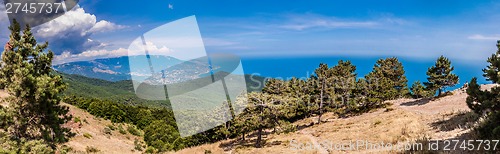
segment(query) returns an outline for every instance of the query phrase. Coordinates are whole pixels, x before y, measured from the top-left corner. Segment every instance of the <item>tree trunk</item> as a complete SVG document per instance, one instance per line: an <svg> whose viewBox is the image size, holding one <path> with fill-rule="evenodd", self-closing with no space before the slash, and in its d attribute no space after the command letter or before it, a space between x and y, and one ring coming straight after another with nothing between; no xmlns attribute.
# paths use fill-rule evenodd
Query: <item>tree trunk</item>
<svg viewBox="0 0 500 154"><path fill-rule="evenodd" d="M318 124L322 123L321 122L321 118L323 111L322 113L323 103L323 96L325 85L324 86L325 82L323 78L322 85L322 86L320 94L320 102L319 111Z"/></svg>
<svg viewBox="0 0 500 154"><path fill-rule="evenodd" d="M262 127L260 127L258 131L258 137L256 143L256 147L259 148L261 147L262 133Z"/></svg>
<svg viewBox="0 0 500 154"><path fill-rule="evenodd" d="M261 147L262 134L263 128L262 129L262 124L259 124L258 135L258 137L256 141L256 147L259 148ZM261 122L264 121L263 112L263 105L262 107L263 103L260 108L260 112Z"/></svg>

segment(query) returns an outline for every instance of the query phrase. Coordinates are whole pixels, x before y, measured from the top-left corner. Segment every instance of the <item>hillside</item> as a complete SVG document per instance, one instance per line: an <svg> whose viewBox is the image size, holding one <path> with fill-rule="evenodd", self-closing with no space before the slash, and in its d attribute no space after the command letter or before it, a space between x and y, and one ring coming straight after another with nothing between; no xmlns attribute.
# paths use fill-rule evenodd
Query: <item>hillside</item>
<svg viewBox="0 0 500 154"><path fill-rule="evenodd" d="M64 126L71 127L73 133L76 133L74 137L72 137L67 143L63 144L71 148L73 153L85 152L92 148L97 149L101 153L142 153L134 149L135 147L134 140L143 141L142 137L132 135L126 131L128 124L112 124L109 120L105 120L101 118L94 117L94 116L78 108L67 104L62 105L69 106L70 111L69 112L75 119ZM109 126L121 127L125 130L126 134L119 133L119 130L113 130L106 132Z"/></svg>
<svg viewBox="0 0 500 154"><path fill-rule="evenodd" d="M403 99L388 101L392 105L386 108L377 110L357 116L347 117L338 117L331 113L324 114L324 123L320 125L310 125L313 121L317 121L316 117L307 118L293 123L299 128L296 132L285 134L270 134L263 136L266 141L264 148L253 148L255 136L249 136L245 142L235 139L225 140L215 143L184 149L174 153L203 153L207 152L220 153L353 153L396 153L400 151L390 150L361 149L357 151L337 151L328 147L326 143L338 143L347 144L351 141L363 140L373 143L381 142L396 145L403 145L408 142L413 142L424 138L433 139L450 139L465 138L470 134L470 128L477 119L470 113L465 101L467 95L463 89L457 89L451 95L431 100ZM62 103L70 108L70 113L75 119L64 126L71 127L75 137L71 138L69 142L64 144L72 149L74 153L84 153L91 149L96 149L101 153L140 153L136 149L135 140L143 141L141 137L134 136L129 133L121 134L118 129L106 132L109 127L113 125L110 121L97 118L82 110L70 105ZM114 124L115 129L120 126L125 129L129 126L123 124ZM482 89L489 89L494 85L485 85ZM4 97L8 95L1 90L0 96ZM306 149L307 145L313 145L314 149ZM303 144L301 149L297 150L299 142Z"/></svg>
<svg viewBox="0 0 500 154"><path fill-rule="evenodd" d="M401 151L389 150L365 149L361 148L357 151L341 150L338 151L334 148L329 148L328 145L343 144L347 144L351 141L355 142L359 140L367 141L371 143L389 143L393 145L403 145L408 142L414 142L425 138L432 139L448 139L463 138L467 136L471 130L470 127L477 118L468 112L470 111L465 102L467 95L463 89L453 90L453 95L447 96L433 100L404 99L389 101L392 105L386 108L356 116L344 118L337 117L330 113L326 113L324 120L325 124L309 126L312 122L317 120L316 117L309 118L298 121L294 125L298 126L298 131L287 134L269 134L263 138L267 140L264 148L253 148L255 136L247 138L245 142L236 139L226 140L211 144L207 144L182 150L177 152L182 154L195 153L201 153L208 151L215 153L249 153L253 154L262 153L366 153L396 153ZM482 88L487 89L492 87L492 85L487 85ZM297 150L300 142L302 144L301 149ZM311 145L317 148L308 149Z"/></svg>
<svg viewBox="0 0 500 154"><path fill-rule="evenodd" d="M88 153L91 149L95 150L99 153L141 153L135 149L135 140L143 141L142 137L135 136L130 134L125 130L130 126L127 124L112 124L109 120L105 120L101 118L98 118L88 113L83 110L71 105L64 103L61 104L70 108L68 114L73 115L73 120L65 124L64 127L71 128L71 132L76 136L70 138L69 142L62 145L59 145L59 149L64 149L61 147L70 147L71 151L70 153ZM120 133L118 129L107 132L108 126L114 126L117 128L121 126L125 131L125 134ZM3 98L9 95L5 91L1 90L0 93L0 98ZM5 104L0 104L1 105L7 105Z"/></svg>
<svg viewBox="0 0 500 154"><path fill-rule="evenodd" d="M89 98L95 98L111 100L127 104L136 105L143 105L153 107L170 107L168 102L162 101L154 101L142 99L137 96L134 91L132 81L130 80L114 81L116 82L99 79L91 78L79 75L73 74L68 74L57 72L62 76L64 80L68 85L67 90L63 93L66 95L72 95L81 96ZM264 85L265 77L246 75L245 76L247 91L251 92L254 91L260 91Z"/></svg>

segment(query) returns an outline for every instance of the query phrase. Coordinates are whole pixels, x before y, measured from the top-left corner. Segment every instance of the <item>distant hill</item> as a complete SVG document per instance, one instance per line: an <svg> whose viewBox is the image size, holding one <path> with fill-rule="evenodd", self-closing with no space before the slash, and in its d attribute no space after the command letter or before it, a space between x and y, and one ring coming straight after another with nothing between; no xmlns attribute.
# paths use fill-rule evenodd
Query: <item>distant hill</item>
<svg viewBox="0 0 500 154"><path fill-rule="evenodd" d="M130 80L132 75L139 75L139 72L130 72L129 58L133 59L144 58L140 56L123 56L124 57L98 59L87 61L72 62L58 65L54 65L53 68L59 72L70 74L75 74L85 76L87 77L100 79L110 81ZM168 66L173 66L173 65L181 63L182 61L172 57L166 56L159 56L155 55L150 57L152 61L158 61L164 63ZM142 64L144 68L149 68L148 64Z"/></svg>
<svg viewBox="0 0 500 154"><path fill-rule="evenodd" d="M59 74L63 76L63 80L68 84L68 87L64 94L67 95L84 96L83 97L104 99L111 100L127 104L136 105L143 105L155 107L169 107L169 103L165 101L159 101L145 100L138 97L135 93L133 86L132 80L128 80L116 81L116 82L93 78L86 77L81 75L60 73ZM262 89L265 78L259 76L255 76L245 75L246 84L248 92L255 91L259 91Z"/></svg>
<svg viewBox="0 0 500 154"><path fill-rule="evenodd" d="M69 85L64 94L67 95L81 96L89 98L96 98L110 100L118 102L132 105L136 105L140 104L142 105L159 107L158 106L164 107L168 107L168 103L164 101L153 101L141 99L135 95L133 88L132 81L130 80L126 80L114 82L100 79L90 78L84 76L78 75L74 75L58 73L63 76L63 80Z"/></svg>

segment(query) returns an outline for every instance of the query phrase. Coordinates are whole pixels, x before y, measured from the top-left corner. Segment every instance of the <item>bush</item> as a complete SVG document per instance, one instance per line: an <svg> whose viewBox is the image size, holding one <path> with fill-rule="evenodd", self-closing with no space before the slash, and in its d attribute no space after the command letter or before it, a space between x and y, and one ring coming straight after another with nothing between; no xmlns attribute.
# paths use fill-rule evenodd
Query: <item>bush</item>
<svg viewBox="0 0 500 154"><path fill-rule="evenodd" d="M137 139L135 139L134 142L134 149L138 151L142 151L143 144Z"/></svg>
<svg viewBox="0 0 500 154"><path fill-rule="evenodd" d="M100 150L92 146L87 146L86 148L86 152L89 153L96 153L100 151Z"/></svg>
<svg viewBox="0 0 500 154"><path fill-rule="evenodd" d="M92 135L88 133L84 133L83 136L86 138L91 139L93 136Z"/></svg>
<svg viewBox="0 0 500 154"><path fill-rule="evenodd" d="M42 140L29 140L31 141L24 142L24 143L20 149L19 153L44 153L42 154L50 153L54 153L54 150L47 144Z"/></svg>
<svg viewBox="0 0 500 154"><path fill-rule="evenodd" d="M131 134L137 136L141 136L141 134L139 130L134 126L133 125L129 125L127 128L127 131Z"/></svg>
<svg viewBox="0 0 500 154"><path fill-rule="evenodd" d="M103 131L103 133L108 135L112 135L112 130L110 128L106 127L105 127Z"/></svg>
<svg viewBox="0 0 500 154"><path fill-rule="evenodd" d="M116 127L115 126L110 124L111 125L107 125L107 126L110 130L114 130L112 131L116 130Z"/></svg>
<svg viewBox="0 0 500 154"><path fill-rule="evenodd" d="M82 122L80 118L78 117L74 117L73 120L75 123L81 123Z"/></svg>
<svg viewBox="0 0 500 154"><path fill-rule="evenodd" d="M121 126L123 125L119 125L117 129L118 129L119 133L124 135L127 134L127 133L123 127Z"/></svg>
<svg viewBox="0 0 500 154"><path fill-rule="evenodd" d="M62 154L66 154L72 152L73 151L72 147L70 147L66 145L62 145L59 149L58 153Z"/></svg>

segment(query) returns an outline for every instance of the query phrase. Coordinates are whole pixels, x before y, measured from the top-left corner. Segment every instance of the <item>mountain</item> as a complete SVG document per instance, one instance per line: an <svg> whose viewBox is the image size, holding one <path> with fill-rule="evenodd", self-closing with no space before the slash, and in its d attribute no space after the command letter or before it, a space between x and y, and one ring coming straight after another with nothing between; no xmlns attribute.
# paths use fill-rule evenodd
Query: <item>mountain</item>
<svg viewBox="0 0 500 154"><path fill-rule="evenodd" d="M130 80L132 75L140 75L140 72L130 72L129 59L138 59L144 57L138 56L123 56L123 57L99 59L87 61L83 61L54 65L53 68L59 72L67 74L75 74L85 76L87 77L100 79L110 81ZM151 61L160 62L164 63L168 66L172 66L178 64L182 62L181 60L171 57L167 56L156 56L151 56ZM141 64L145 66L139 66L145 68L149 68L148 64Z"/></svg>
<svg viewBox="0 0 500 154"><path fill-rule="evenodd" d="M168 102L164 101L156 101L140 99L134 92L133 85L131 80L126 80L118 81L114 82L100 79L90 78L80 75L60 73L59 74L63 77L63 81L68 84L68 88L64 91L64 95L69 96L80 96L88 98L95 98L109 100L126 104L135 105L142 105L154 107L169 107Z"/></svg>
<svg viewBox="0 0 500 154"><path fill-rule="evenodd" d="M127 104L138 105L138 104L143 105L155 107L169 107L169 103L166 101L161 101L147 100L139 98L135 93L132 80L113 81L109 81L101 79L91 78L80 75L74 74L68 74L57 72L62 76L64 81L68 84L68 87L64 94L70 96L72 95L77 96L81 96L89 98L96 98L110 100ZM248 92L256 91L260 91L263 87L265 78L259 76L255 76L245 75L246 87ZM190 89L190 87L183 86L182 89ZM230 76L229 80L233 80L234 76Z"/></svg>

